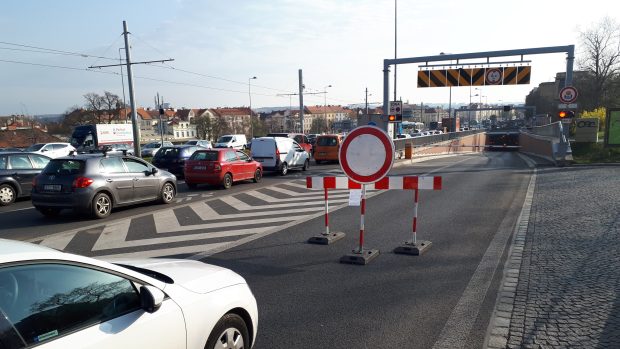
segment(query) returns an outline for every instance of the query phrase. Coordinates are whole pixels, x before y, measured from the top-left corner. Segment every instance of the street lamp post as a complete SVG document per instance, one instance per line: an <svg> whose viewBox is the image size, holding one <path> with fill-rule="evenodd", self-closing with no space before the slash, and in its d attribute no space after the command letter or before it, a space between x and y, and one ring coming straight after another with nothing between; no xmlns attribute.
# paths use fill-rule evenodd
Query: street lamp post
<svg viewBox="0 0 620 349"><path fill-rule="evenodd" d="M324 98L324 119L326 123L325 125L327 128L328 118L327 120L326 105L326 98L327 90L326 90L329 86L330 88L332 87L331 83L330 85L324 86L324 92L323 90Z"/></svg>
<svg viewBox="0 0 620 349"><path fill-rule="evenodd" d="M251 80L256 79L258 78L255 76L248 78L248 84L249 104L250 120L251 132L250 139L253 139L253 115L252 108L251 89Z"/></svg>

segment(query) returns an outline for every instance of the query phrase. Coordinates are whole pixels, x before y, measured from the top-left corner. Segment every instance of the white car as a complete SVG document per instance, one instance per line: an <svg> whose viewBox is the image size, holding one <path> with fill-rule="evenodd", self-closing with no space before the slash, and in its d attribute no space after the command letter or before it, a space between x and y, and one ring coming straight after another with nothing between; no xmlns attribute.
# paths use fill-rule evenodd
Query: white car
<svg viewBox="0 0 620 349"><path fill-rule="evenodd" d="M51 158L56 158L66 156L70 154L71 152L76 150L71 144L67 143L40 143L34 144L29 147L24 151L34 153L45 155Z"/></svg>
<svg viewBox="0 0 620 349"><path fill-rule="evenodd" d="M88 349L109 348L252 348L257 332L257 306L256 301L245 280L237 274L227 269L191 260L157 259L115 260L114 264L104 261L66 253L29 243L0 239L0 325L2 329L0 348L16 348L36 346L43 349L80 348Z"/></svg>
<svg viewBox="0 0 620 349"><path fill-rule="evenodd" d="M224 135L218 138L214 145L215 148L233 148L239 150L246 149L247 145L247 140L245 134L232 134L230 135Z"/></svg>
<svg viewBox="0 0 620 349"><path fill-rule="evenodd" d="M141 150L141 157L154 157L157 152L160 148L165 147L173 147L174 145L169 141L164 141L163 143L161 142L152 142L145 145Z"/></svg>
<svg viewBox="0 0 620 349"><path fill-rule="evenodd" d="M251 157L262 164L264 171L277 171L283 176L287 174L289 169L294 168L299 168L306 172L310 165L310 155L296 142L292 138L276 137L260 137L252 140L251 151Z"/></svg>

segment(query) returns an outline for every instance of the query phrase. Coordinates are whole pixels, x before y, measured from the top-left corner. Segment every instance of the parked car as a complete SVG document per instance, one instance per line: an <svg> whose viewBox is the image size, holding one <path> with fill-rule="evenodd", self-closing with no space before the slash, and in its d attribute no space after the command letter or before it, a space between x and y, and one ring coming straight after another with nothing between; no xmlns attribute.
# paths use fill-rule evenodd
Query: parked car
<svg viewBox="0 0 620 349"><path fill-rule="evenodd" d="M81 154L51 160L39 175L34 178L31 196L33 206L45 216L57 216L62 209L71 209L89 214L96 218L104 218L110 215L112 208L145 202L156 201L166 204L172 202L177 192L177 181L174 175L166 171L160 170L141 159L131 156L124 156L93 154Z"/></svg>
<svg viewBox="0 0 620 349"><path fill-rule="evenodd" d="M256 183L261 182L263 169L260 163L251 159L248 155L241 151L228 148L222 149L200 150L193 153L190 159L185 162L185 182L189 188L194 188L199 184L221 185L226 189L230 188L233 182L252 179Z"/></svg>
<svg viewBox="0 0 620 349"><path fill-rule="evenodd" d="M398 139L406 139L411 138L413 137L409 134L399 134L395 137Z"/></svg>
<svg viewBox="0 0 620 349"><path fill-rule="evenodd" d="M245 134L234 134L232 135L224 135L218 138L215 144L215 148L227 148L242 149L246 149L247 145L247 140Z"/></svg>
<svg viewBox="0 0 620 349"><path fill-rule="evenodd" d="M264 171L276 171L285 176L291 168L299 168L305 171L310 167L310 155L296 142L292 138L276 137L261 137L253 140L251 151L251 157L262 164Z"/></svg>
<svg viewBox="0 0 620 349"><path fill-rule="evenodd" d="M123 154L130 155L134 155L134 148L132 144L124 143L118 143L120 144L115 144L105 145L101 146L101 150L102 152L106 152L108 154L117 154L119 155Z"/></svg>
<svg viewBox="0 0 620 349"><path fill-rule="evenodd" d="M244 278L229 269L185 259L117 259L108 261L80 256L25 242L0 239L0 321L3 327L0 344L1 348L88 348L92 349L125 348L251 348L256 338L258 313L256 300ZM222 343L234 344L224 347Z"/></svg>
<svg viewBox="0 0 620 349"><path fill-rule="evenodd" d="M40 154L20 152L2 152L0 155L0 206L6 206L12 204L18 197L29 196L31 191L32 181L35 176L40 173L50 160L50 158Z"/></svg>
<svg viewBox="0 0 620 349"><path fill-rule="evenodd" d="M189 140L183 145L190 145L202 147L206 149L209 149L214 148L209 140Z"/></svg>
<svg viewBox="0 0 620 349"><path fill-rule="evenodd" d="M199 149L206 149L198 146L190 146L185 145L181 146L163 147L157 151L152 160L153 165L159 168L172 173L179 177L184 177L184 167L185 161L189 159L194 152Z"/></svg>
<svg viewBox="0 0 620 349"><path fill-rule="evenodd" d="M51 158L56 158L69 155L71 152L76 150L73 146L68 143L38 143L32 145L25 150L27 152L36 153L44 155Z"/></svg>
<svg viewBox="0 0 620 349"><path fill-rule="evenodd" d="M309 138L305 135L301 133L270 133L266 135L268 136L266 137L283 137L290 138L296 141L304 150L310 154L313 154L313 146Z"/></svg>
<svg viewBox="0 0 620 349"><path fill-rule="evenodd" d="M162 147L171 147L175 146L170 142L168 141L164 141L162 145L162 142L152 142L145 145L141 150L141 157L153 157L158 150Z"/></svg>
<svg viewBox="0 0 620 349"><path fill-rule="evenodd" d="M19 152L23 151L23 149L12 147L7 147L5 148L0 148L0 152Z"/></svg>
<svg viewBox="0 0 620 349"><path fill-rule="evenodd" d="M317 137L314 155L313 155L316 163L319 164L325 161L339 161L339 153L340 145L342 144L343 138L341 135L333 134L328 135L321 135Z"/></svg>

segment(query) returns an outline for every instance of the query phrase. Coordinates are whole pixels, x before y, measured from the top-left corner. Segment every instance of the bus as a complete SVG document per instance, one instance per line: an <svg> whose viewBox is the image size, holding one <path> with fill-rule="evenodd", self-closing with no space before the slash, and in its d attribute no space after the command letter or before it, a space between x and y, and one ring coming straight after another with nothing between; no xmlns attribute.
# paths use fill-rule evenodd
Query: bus
<svg viewBox="0 0 620 349"><path fill-rule="evenodd" d="M402 133L405 134L411 134L419 132L425 128L425 125L421 122L415 122L403 121L402 124Z"/></svg>

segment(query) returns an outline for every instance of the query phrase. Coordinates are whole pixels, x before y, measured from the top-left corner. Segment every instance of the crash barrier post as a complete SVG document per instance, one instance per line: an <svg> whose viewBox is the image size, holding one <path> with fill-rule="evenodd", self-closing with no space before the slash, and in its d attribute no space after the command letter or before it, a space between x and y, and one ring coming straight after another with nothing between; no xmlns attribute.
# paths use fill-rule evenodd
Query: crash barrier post
<svg viewBox="0 0 620 349"><path fill-rule="evenodd" d="M371 184L365 185L355 182L344 176L328 176L326 177L306 177L307 189L322 189L326 191L329 189L362 189L360 216L360 224L359 247L353 252L360 253L364 252L365 215L366 207L366 187L372 190L414 190L414 214L412 230L412 240L406 242L394 250L395 253L414 255L420 255L431 246L431 241L417 241L418 190L441 190L442 186L442 176L387 176L376 182ZM368 260L361 263L352 260L344 262L358 264L366 264ZM354 259L356 257L349 255L342 258ZM325 197L326 201L328 197L326 193ZM326 218L326 226L329 221Z"/></svg>
<svg viewBox="0 0 620 349"><path fill-rule="evenodd" d="M408 142L406 143L405 144L405 159L412 159L413 153L413 144L409 142Z"/></svg>

